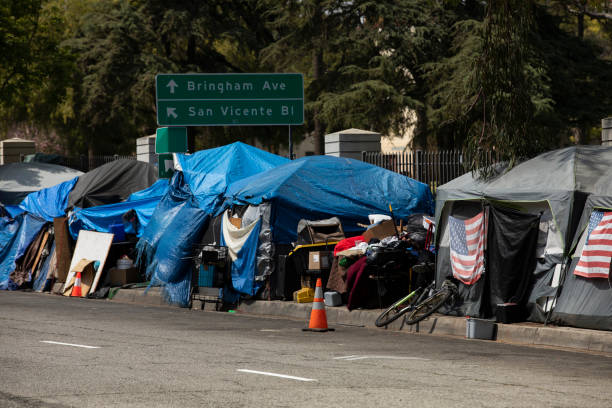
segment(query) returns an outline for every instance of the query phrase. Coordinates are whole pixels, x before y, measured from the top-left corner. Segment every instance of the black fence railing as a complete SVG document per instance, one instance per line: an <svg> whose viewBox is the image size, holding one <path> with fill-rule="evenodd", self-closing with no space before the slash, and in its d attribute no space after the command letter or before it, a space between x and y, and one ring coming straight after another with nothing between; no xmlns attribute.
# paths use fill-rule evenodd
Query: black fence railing
<svg viewBox="0 0 612 408"><path fill-rule="evenodd" d="M446 183L466 173L464 154L461 150L421 151L416 151L397 153L362 152L362 160L368 163L374 164L389 170L402 174L429 185L434 193L435 193L438 186ZM494 153L489 153L486 161L492 164L499 162L498 156Z"/></svg>
<svg viewBox="0 0 612 408"><path fill-rule="evenodd" d="M42 158L32 160L28 160L23 154L20 161L39 161L48 163L61 165L85 172L96 168L110 162L121 159L128 159L135 160L136 156L115 155L95 156L89 157L85 155L82 155L74 157L68 157L56 155L48 155Z"/></svg>
<svg viewBox="0 0 612 408"><path fill-rule="evenodd" d="M67 157L64 165L85 172L92 170L107 163L117 160L122 159L131 159L135 160L136 156L113 155L95 156L89 157L85 155L74 157Z"/></svg>

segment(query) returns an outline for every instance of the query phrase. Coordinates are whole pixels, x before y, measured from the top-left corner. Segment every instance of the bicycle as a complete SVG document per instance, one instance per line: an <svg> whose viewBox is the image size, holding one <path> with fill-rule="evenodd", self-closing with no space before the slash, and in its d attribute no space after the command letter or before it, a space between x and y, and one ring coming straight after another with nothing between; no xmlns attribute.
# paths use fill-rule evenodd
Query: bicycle
<svg viewBox="0 0 612 408"><path fill-rule="evenodd" d="M420 322L438 310L439 308L450 300L453 301L458 292L457 286L451 281L447 279L442 284L440 288L436 290L426 299L413 307L409 315L404 318L404 324L411 325Z"/></svg>
<svg viewBox="0 0 612 408"><path fill-rule="evenodd" d="M434 287L435 283L433 281L428 285L419 287L404 297L395 302L380 314L374 323L378 327L386 326L400 317L409 311L415 306L419 304L429 296ZM433 271L433 264L427 262L415 265L411 268L413 273L420 273L426 276Z"/></svg>
<svg viewBox="0 0 612 408"><path fill-rule="evenodd" d="M426 287L419 287L406 296L395 302L379 315L375 322L376 327L381 327L386 326L413 309L417 305L421 303L433 288L436 282L432 282Z"/></svg>

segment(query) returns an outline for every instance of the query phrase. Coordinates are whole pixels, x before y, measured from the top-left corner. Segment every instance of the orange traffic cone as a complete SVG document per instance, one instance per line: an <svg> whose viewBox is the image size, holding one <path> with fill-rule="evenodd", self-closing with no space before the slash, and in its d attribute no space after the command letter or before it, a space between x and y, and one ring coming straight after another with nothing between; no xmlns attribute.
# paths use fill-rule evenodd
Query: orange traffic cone
<svg viewBox="0 0 612 408"><path fill-rule="evenodd" d="M324 303L322 286L322 282L320 278L318 278L316 283L315 292L311 314L310 318L309 327L301 330L306 331L312 331L321 332L334 331L334 328L328 328Z"/></svg>
<svg viewBox="0 0 612 408"><path fill-rule="evenodd" d="M71 294L72 297L82 297L81 282L81 272L76 272L76 276L75 280Z"/></svg>

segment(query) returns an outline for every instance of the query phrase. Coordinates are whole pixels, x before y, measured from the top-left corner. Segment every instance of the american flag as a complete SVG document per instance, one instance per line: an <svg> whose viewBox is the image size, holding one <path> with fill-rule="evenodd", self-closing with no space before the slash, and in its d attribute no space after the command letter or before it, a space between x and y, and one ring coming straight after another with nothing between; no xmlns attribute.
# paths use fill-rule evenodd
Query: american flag
<svg viewBox="0 0 612 408"><path fill-rule="evenodd" d="M484 210L476 216L466 220L461 220L451 216L449 217L450 237L450 251L452 272L454 277L468 286L476 282L484 272L485 267L484 262L484 253L486 245L487 225L487 211Z"/></svg>
<svg viewBox="0 0 612 408"><path fill-rule="evenodd" d="M591 213L588 229L586 242L584 246L578 263L573 274L588 278L608 278L612 256L612 212L605 212L596 210Z"/></svg>

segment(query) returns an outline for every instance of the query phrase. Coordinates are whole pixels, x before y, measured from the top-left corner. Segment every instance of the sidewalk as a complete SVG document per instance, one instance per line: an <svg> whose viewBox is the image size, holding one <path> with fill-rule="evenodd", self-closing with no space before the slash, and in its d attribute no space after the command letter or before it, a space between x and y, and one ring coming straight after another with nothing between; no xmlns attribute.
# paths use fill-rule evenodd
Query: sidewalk
<svg viewBox="0 0 612 408"><path fill-rule="evenodd" d="M545 325L527 322L526 323L504 324L498 323L496 341L509 344L566 349L572 351L603 353L612 355L612 332ZM466 319L462 317L455 317L440 315L435 315L415 325L401 327L401 318L389 325L387 330L399 331L409 333L450 336L458 338L466 338ZM269 316L303 320L307 325L312 307L310 303L300 304L288 301L266 301L259 300L240 303L237 312L250 315ZM381 310L360 310L348 311L345 306L326 308L328 326L337 328L347 326L370 328L381 330L386 329L376 327L374 323ZM173 307L164 302L158 288L152 288L145 296L143 287L134 289L121 289L114 296L112 301L145 305ZM214 305L204 304L204 311L215 310ZM196 301L192 307L199 310L202 304Z"/></svg>

